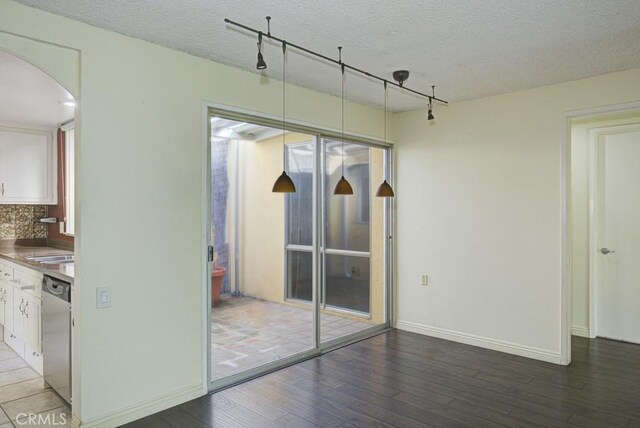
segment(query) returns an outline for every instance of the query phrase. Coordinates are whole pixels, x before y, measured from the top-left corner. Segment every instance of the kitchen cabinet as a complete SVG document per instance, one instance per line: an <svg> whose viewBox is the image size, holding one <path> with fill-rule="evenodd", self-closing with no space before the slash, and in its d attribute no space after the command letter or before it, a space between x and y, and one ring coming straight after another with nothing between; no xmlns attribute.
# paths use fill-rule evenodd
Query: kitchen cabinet
<svg viewBox="0 0 640 428"><path fill-rule="evenodd" d="M23 311L24 331L25 343L29 348L37 353L42 353L41 310L41 301L40 299L24 294L25 304Z"/></svg>
<svg viewBox="0 0 640 428"><path fill-rule="evenodd" d="M52 131L31 130L15 128L0 127L0 204L57 204L57 190L56 179L57 155Z"/></svg>
<svg viewBox="0 0 640 428"><path fill-rule="evenodd" d="M6 331L13 331L13 301L14 289L13 284L4 280L0 280L0 323L5 327Z"/></svg>
<svg viewBox="0 0 640 428"><path fill-rule="evenodd" d="M15 336L19 339L24 342L25 329L24 316L24 309L26 301L23 293L14 287L13 310L13 327L12 331Z"/></svg>
<svg viewBox="0 0 640 428"><path fill-rule="evenodd" d="M42 316L41 285L43 277L41 273L19 266L14 268L3 262L0 266L0 322L4 327L4 340L14 351L39 373L43 374L42 339Z"/></svg>

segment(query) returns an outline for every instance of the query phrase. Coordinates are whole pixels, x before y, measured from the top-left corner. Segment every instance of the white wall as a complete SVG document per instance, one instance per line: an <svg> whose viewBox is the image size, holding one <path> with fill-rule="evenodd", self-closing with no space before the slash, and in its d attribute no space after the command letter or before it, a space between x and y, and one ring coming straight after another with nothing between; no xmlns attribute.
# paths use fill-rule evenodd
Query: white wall
<svg viewBox="0 0 640 428"><path fill-rule="evenodd" d="M454 104L435 108L436 122L428 124L425 111L413 111L397 115L395 125L396 133L397 245L398 327L425 333L560 363L561 323L561 275L562 167L561 146L567 135L565 112L640 100L640 69ZM430 286L419 285L422 271L430 275Z"/></svg>
<svg viewBox="0 0 640 428"><path fill-rule="evenodd" d="M589 327L589 242L590 238L589 223L589 195L590 177L589 164L591 156L589 136L591 130L604 127L635 124L640 123L640 112L636 111L631 112L606 115L576 119L572 121L571 134L571 196L572 208L571 212L572 236L571 240L572 256L571 274L572 278L572 331L574 335L590 336Z"/></svg>
<svg viewBox="0 0 640 428"><path fill-rule="evenodd" d="M74 412L85 422L116 424L203 393L203 280L204 231L203 226L203 166L205 131L204 102L209 101L276 115L280 114L281 83L253 74L9 2L0 0L0 48L7 48L7 32L41 41L10 50L21 53L40 48L51 61L58 51L76 53L81 63L69 66L78 71L77 87L67 87L75 94L79 93L79 170L81 221L76 244L81 253L77 282L83 294L76 306L81 324L79 341L82 347L80 367L81 389L74 401ZM339 99L294 86L287 90L289 118L335 129L340 125ZM347 130L379 137L382 133L381 112L347 102ZM104 310L95 310L95 287L111 286L114 307ZM273 194L273 203L281 203L282 195ZM61 73L73 74L64 62Z"/></svg>

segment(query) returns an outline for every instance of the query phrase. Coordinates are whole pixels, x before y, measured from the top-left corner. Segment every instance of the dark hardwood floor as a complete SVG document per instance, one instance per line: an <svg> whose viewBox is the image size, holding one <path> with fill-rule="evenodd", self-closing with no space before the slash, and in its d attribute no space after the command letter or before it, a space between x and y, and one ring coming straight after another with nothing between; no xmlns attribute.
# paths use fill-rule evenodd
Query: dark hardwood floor
<svg viewBox="0 0 640 428"><path fill-rule="evenodd" d="M640 346L601 339L591 340L573 337L573 364L565 367L401 331L393 331L346 347L218 393L200 398L132 423L128 427L316 427L481 427L496 426L519 427L640 427Z"/></svg>

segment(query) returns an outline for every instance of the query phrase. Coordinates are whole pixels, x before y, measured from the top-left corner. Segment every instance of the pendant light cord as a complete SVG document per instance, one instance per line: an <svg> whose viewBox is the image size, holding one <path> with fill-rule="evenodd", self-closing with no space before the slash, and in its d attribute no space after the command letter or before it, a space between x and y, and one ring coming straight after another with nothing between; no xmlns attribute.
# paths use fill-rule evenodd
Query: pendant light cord
<svg viewBox="0 0 640 428"><path fill-rule="evenodd" d="M344 64L341 64L342 81L341 96L341 110L342 114L341 121L341 127L342 145L341 149L342 155L342 175L344 178L344 159L345 155L344 150L344 99L345 77L345 68Z"/></svg>
<svg viewBox="0 0 640 428"><path fill-rule="evenodd" d="M387 141L387 90L387 82L385 79L384 84L384 143L388 142Z"/></svg>
<svg viewBox="0 0 640 428"><path fill-rule="evenodd" d="M387 141L387 105L388 93L387 82L385 79L384 84L384 142L386 145ZM384 181L386 182L387 169L385 167L384 172Z"/></svg>
<svg viewBox="0 0 640 428"><path fill-rule="evenodd" d="M283 154L283 172L286 167L286 145L285 141L286 123L285 116L286 118L286 48L287 44L285 40L282 44L283 56L283 67L282 76L283 88L282 117L282 132Z"/></svg>

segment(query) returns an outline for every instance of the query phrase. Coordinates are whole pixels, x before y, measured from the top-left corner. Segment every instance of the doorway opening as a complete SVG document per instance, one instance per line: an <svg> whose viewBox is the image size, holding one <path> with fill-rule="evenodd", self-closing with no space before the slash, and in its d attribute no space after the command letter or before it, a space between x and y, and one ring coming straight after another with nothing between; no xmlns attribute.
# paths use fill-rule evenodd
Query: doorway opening
<svg viewBox="0 0 640 428"><path fill-rule="evenodd" d="M5 364L2 370L7 381L3 383L9 393L0 398L0 406L5 410L4 421L16 423L20 414L16 410L46 412L54 418L71 418L72 395L79 402L77 391L72 385L74 345L71 313L74 276L75 194L75 153L76 143L74 122L76 101L73 95L50 75L32 63L4 50L0 50L0 93L3 99L0 105L0 270L0 348Z"/></svg>
<svg viewBox="0 0 640 428"><path fill-rule="evenodd" d="M640 343L640 316L637 310L637 303L640 299L640 269L637 261L640 257L640 195L638 184L640 180L640 110L628 110L602 114L571 118L570 175L570 235L572 299L571 303L571 335L592 338L598 337Z"/></svg>
<svg viewBox="0 0 640 428"><path fill-rule="evenodd" d="M390 148L353 138L343 144L321 130L291 125L283 135L282 127L265 119L219 111L210 111L210 188L209 192L211 262L210 359L210 389L217 389L318 354L328 349L389 327L389 258L390 202L374 196L376 187L382 180L390 158ZM271 192L273 181L282 172L283 162L297 189L295 193L283 194ZM341 159L345 160L345 176L354 187L354 196L333 196L333 189L341 174Z"/></svg>

